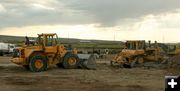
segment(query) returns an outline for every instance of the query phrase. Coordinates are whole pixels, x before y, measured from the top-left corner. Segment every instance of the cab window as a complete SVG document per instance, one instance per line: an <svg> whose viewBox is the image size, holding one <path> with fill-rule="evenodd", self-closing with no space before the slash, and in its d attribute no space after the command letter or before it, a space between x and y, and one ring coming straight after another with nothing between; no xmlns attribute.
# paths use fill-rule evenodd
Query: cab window
<svg viewBox="0 0 180 91"><path fill-rule="evenodd" d="M43 45L43 43L44 39L43 41L43 36L39 36L39 45Z"/></svg>
<svg viewBox="0 0 180 91"><path fill-rule="evenodd" d="M53 36L47 36L47 39L46 46L53 46Z"/></svg>
<svg viewBox="0 0 180 91"><path fill-rule="evenodd" d="M126 43L127 49L136 49L136 45L133 41L132 43Z"/></svg>

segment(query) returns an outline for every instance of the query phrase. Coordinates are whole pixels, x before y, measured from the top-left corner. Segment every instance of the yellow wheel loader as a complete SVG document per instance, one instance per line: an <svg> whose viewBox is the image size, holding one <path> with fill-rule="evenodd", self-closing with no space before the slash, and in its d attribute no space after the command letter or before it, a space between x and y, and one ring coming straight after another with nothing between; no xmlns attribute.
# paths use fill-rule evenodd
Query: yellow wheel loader
<svg viewBox="0 0 180 91"><path fill-rule="evenodd" d="M77 54L77 50L76 49L72 50L67 50L64 46L59 44L59 40L57 34L55 33L50 33L48 34L38 34L37 43L29 43L29 40L26 36L26 41L25 45L14 50L13 56L11 60L12 62L16 64L21 65L27 69L34 72L38 72L47 70L49 65L54 64L58 66L59 67L63 66L63 67L68 69L71 68L78 68L78 67L90 69L95 69L96 67L95 60L93 56L94 55L84 54Z"/></svg>
<svg viewBox="0 0 180 91"><path fill-rule="evenodd" d="M155 45L153 46L152 47L149 41L149 46L146 46L145 40L134 40L132 41L127 41L125 44L126 47L119 53L116 55L115 56L110 62L112 66L118 65L118 66L122 67L126 67L130 68L135 66L135 64L139 64L142 65L146 62L150 61L151 62L157 62L157 63L162 61L163 60L163 56L160 55L160 50L156 44L158 43L153 44Z"/></svg>

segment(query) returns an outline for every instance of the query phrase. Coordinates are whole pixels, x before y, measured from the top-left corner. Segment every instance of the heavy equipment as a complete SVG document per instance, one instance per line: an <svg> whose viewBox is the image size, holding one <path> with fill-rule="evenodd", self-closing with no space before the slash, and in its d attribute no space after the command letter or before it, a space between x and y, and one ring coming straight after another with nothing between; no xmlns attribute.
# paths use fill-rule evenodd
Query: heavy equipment
<svg viewBox="0 0 180 91"><path fill-rule="evenodd" d="M59 67L63 66L65 68L78 68L78 67L90 69L95 69L96 67L95 61L93 57L93 55L85 54L77 54L77 49L69 50L59 43L59 39L56 33L44 33L42 34L38 34L37 41L37 43L34 43L32 46L29 42L28 44L29 39L27 38L26 37L26 42L24 46L23 47L19 47L14 50L14 53L12 58L11 61L16 64L21 65L27 69L34 72L38 72L47 70L49 65L54 64L58 66Z"/></svg>
<svg viewBox="0 0 180 91"><path fill-rule="evenodd" d="M157 63L162 61L163 59L163 55L162 57L160 53L160 49L157 45L157 42L156 42L153 44L150 43L150 42L149 40L149 45L147 47L145 40L129 40L131 41L126 41L125 46L126 46L121 52L116 55L115 56L110 62L112 66L117 65L119 65L121 67L134 67L136 63L137 64L143 64L145 62L149 62L147 61L153 62L157 62Z"/></svg>
<svg viewBox="0 0 180 91"><path fill-rule="evenodd" d="M169 65L168 66L170 67L176 65L180 65L180 46L177 44L162 44L162 47L165 52L165 61L162 63L168 63Z"/></svg>

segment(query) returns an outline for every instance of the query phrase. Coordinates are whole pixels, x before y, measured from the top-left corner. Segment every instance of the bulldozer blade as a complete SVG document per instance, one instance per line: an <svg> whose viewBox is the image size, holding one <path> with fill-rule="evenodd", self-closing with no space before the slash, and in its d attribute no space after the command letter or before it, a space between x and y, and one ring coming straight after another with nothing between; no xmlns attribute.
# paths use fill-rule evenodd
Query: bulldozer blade
<svg viewBox="0 0 180 91"><path fill-rule="evenodd" d="M178 54L174 56L169 58L168 61L168 67L173 68L175 68L180 69L180 54Z"/></svg>
<svg viewBox="0 0 180 91"><path fill-rule="evenodd" d="M96 65L95 56L91 54L77 54L79 58L79 67L87 69L96 69Z"/></svg>

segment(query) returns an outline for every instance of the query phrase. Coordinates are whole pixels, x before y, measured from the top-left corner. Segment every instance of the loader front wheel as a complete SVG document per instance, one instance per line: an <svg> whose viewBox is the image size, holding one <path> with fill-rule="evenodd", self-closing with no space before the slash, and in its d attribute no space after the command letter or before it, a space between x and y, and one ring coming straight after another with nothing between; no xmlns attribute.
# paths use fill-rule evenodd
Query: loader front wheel
<svg viewBox="0 0 180 91"><path fill-rule="evenodd" d="M47 70L48 66L48 64L46 58L40 55L35 55L37 56L34 56L30 59L29 66L30 71L35 72L39 72Z"/></svg>
<svg viewBox="0 0 180 91"><path fill-rule="evenodd" d="M62 63L64 68L68 69L73 68L71 69L76 68L78 67L78 63L79 59L77 55L76 54L68 53L64 56L63 62L64 63Z"/></svg>

